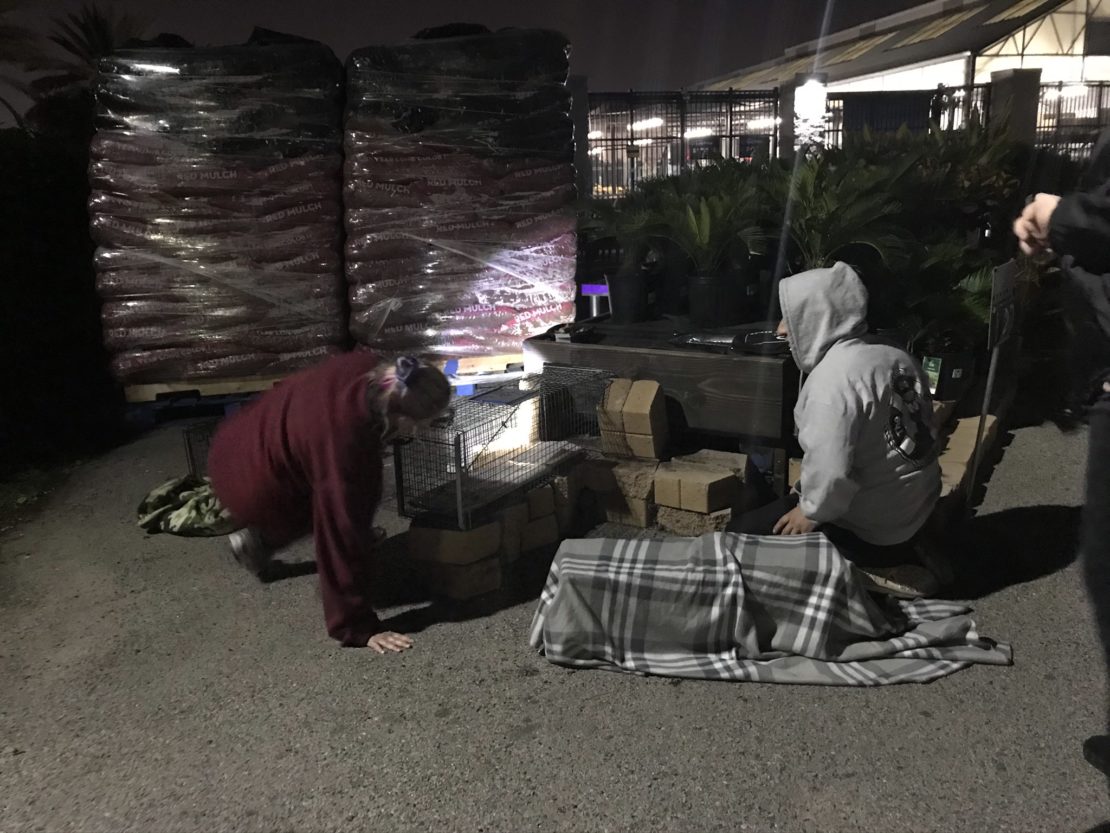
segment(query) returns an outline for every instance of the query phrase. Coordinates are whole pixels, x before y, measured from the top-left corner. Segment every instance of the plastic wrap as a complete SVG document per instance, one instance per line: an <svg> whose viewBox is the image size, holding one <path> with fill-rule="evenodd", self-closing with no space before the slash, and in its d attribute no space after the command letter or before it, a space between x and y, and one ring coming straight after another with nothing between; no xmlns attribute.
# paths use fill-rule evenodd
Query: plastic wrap
<svg viewBox="0 0 1110 833"><path fill-rule="evenodd" d="M348 61L344 183L347 237L345 256L351 331L358 343L389 351L419 352L454 357L520 352L522 339L574 317L575 185L570 97L566 88L568 44L560 34L539 30L504 30L493 33L415 41L394 47L373 47L355 52Z"/></svg>
<svg viewBox="0 0 1110 833"><path fill-rule="evenodd" d="M102 61L97 83L98 131L92 143L90 213L105 340L117 378L127 383L162 382L285 373L313 363L346 345L346 306L342 290L342 67L326 47L310 44L125 50Z"/></svg>

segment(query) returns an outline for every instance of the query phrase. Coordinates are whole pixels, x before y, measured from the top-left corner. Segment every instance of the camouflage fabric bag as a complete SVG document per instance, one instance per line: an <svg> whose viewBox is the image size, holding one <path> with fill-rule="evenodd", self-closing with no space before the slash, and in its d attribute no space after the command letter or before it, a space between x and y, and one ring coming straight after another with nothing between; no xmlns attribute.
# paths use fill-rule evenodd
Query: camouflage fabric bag
<svg viewBox="0 0 1110 833"><path fill-rule="evenodd" d="M207 478L187 476L173 479L152 490L138 508L138 526L150 534L166 533L188 537L199 537L227 535L239 528L217 499Z"/></svg>

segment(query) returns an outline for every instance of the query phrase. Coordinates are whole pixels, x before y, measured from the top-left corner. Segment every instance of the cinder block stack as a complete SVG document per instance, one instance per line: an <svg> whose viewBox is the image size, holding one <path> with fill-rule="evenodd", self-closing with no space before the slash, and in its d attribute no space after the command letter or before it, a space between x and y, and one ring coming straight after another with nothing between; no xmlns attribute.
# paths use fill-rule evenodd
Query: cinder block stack
<svg viewBox="0 0 1110 833"><path fill-rule="evenodd" d="M610 384L598 410L603 452L615 456L657 461L667 449L668 429L663 392L657 381L645 380L614 379Z"/></svg>
<svg viewBox="0 0 1110 833"><path fill-rule="evenodd" d="M456 600L465 600L499 590L502 580L502 567L500 555L502 548L502 521L498 520L467 531L432 528L413 523L407 537L409 556L434 593Z"/></svg>

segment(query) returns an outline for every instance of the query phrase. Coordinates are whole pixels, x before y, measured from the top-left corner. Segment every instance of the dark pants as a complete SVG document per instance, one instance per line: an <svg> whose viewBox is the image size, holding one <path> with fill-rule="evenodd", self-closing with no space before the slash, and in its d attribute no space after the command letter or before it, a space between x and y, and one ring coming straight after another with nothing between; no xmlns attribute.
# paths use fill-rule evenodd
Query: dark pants
<svg viewBox="0 0 1110 833"><path fill-rule="evenodd" d="M911 542L889 546L875 545L862 540L852 532L832 524L823 524L817 529L829 539L843 556L862 567L874 567L893 566L917 562L917 557ZM793 494L774 501L733 519L728 526L728 531L756 535L774 535L774 526L779 519L798 505L799 495Z"/></svg>
<svg viewBox="0 0 1110 833"><path fill-rule="evenodd" d="M1081 536L1081 558L1083 571L1108 669L1110 672L1110 394L1102 393L1089 413L1089 438L1085 509L1083 513Z"/></svg>

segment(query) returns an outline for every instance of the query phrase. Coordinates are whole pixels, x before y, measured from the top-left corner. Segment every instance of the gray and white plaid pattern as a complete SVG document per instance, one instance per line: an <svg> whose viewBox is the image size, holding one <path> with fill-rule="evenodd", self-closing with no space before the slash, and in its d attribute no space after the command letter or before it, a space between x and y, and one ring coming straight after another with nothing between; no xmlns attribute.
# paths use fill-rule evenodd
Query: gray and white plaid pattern
<svg viewBox="0 0 1110 833"><path fill-rule="evenodd" d="M530 643L554 664L687 678L805 684L872 686L906 682L929 682L975 663L1012 665L1011 646L979 637L967 605L939 600L903 601L869 594L852 566L822 534L779 537L713 533L696 539L648 540L584 539L564 541L555 559L532 624Z"/></svg>

